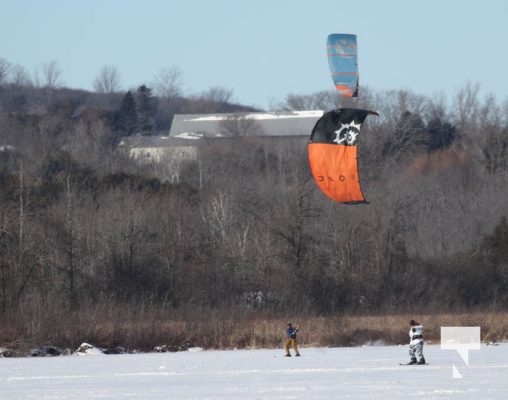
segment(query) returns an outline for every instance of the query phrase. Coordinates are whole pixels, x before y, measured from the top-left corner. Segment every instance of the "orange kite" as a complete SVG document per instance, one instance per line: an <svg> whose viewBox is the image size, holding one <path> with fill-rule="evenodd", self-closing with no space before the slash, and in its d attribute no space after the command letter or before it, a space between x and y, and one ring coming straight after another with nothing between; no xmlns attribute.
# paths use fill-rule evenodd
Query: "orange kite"
<svg viewBox="0 0 508 400"><path fill-rule="evenodd" d="M369 114L378 115L375 111L345 108L326 112L317 122L312 131L309 144L309 160L312 173L317 184L324 194L337 202L349 204L367 203L361 188L358 169L357 152L357 142L360 131L361 125Z"/></svg>

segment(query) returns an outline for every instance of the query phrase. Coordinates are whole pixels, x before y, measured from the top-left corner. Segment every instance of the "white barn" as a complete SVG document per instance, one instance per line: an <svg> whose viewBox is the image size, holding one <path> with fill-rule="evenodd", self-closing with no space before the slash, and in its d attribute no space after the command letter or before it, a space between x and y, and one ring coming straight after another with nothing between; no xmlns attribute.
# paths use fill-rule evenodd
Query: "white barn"
<svg viewBox="0 0 508 400"><path fill-rule="evenodd" d="M323 111L296 111L261 113L198 114L175 114L168 136L137 136L125 137L118 146L141 165L153 165L157 170L157 174L160 178L178 183L183 165L187 162L195 162L198 157L200 148L210 143L225 139L232 140L242 137L253 137L274 140L284 140L284 138L309 137L313 127L319 118L323 115Z"/></svg>

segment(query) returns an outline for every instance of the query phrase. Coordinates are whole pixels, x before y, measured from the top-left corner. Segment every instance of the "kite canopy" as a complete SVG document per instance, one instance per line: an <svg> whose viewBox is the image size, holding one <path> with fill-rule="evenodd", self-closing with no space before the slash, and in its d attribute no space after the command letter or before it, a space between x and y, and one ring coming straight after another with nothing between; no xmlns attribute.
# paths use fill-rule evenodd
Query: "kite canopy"
<svg viewBox="0 0 508 400"><path fill-rule="evenodd" d="M357 42L356 35L350 34L330 34L327 39L327 50L330 72L336 88L341 96L348 97L358 97L359 78L357 58Z"/></svg>
<svg viewBox="0 0 508 400"><path fill-rule="evenodd" d="M366 202L360 183L357 158L357 143L361 125L369 114L378 115L375 111L346 108L342 108L325 113L317 122L312 131L308 148L309 152L309 161L313 176L317 184L324 194L337 202L353 204Z"/></svg>

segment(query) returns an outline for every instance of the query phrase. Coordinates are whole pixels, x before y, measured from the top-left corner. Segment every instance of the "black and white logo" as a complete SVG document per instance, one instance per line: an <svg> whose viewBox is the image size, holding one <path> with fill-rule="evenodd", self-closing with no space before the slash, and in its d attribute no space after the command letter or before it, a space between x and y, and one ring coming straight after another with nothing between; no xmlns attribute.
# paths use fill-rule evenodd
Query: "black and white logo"
<svg viewBox="0 0 508 400"><path fill-rule="evenodd" d="M360 131L361 125L360 123L356 123L354 120L348 123L341 123L341 127L335 131L337 137L333 141L340 145L353 146L357 144L357 137Z"/></svg>

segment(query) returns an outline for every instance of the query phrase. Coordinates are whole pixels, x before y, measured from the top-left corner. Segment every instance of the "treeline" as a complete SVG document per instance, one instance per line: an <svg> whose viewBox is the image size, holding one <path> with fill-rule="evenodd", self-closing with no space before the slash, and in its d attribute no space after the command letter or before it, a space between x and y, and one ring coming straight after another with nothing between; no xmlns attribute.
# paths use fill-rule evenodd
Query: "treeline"
<svg viewBox="0 0 508 400"><path fill-rule="evenodd" d="M243 111L247 108L225 102L177 97L167 102L151 95L149 87L121 94L3 85L0 94L0 344L20 340L67 345L94 335L86 326L109 326L108 339L118 341L152 322L162 329L153 339L166 336L163 321L184 321L185 328L178 340L193 337L193 321L208 321L216 337L224 328L221 318L231 321L265 317L286 319L323 315L401 313L478 309L505 310L508 303L508 107L490 97L480 100L477 86L468 84L450 100L429 98L405 91L371 92L345 105L377 110L381 116L370 118L364 126L359 149L360 174L369 205L346 206L329 201L316 187L309 172L305 137L270 139L249 136L211 140L199 150L199 162L186 164L179 183L161 182L149 167L139 167L115 148L120 138L128 134L152 134L163 130L156 117L177 112ZM284 109L337 107L336 94L326 92L307 96L288 95ZM136 112L136 129L127 132L126 118ZM151 129L139 128L143 110L147 111ZM144 95L150 107L139 106Z"/></svg>

